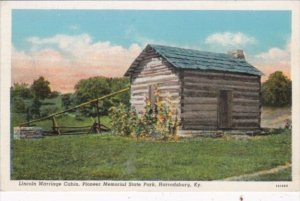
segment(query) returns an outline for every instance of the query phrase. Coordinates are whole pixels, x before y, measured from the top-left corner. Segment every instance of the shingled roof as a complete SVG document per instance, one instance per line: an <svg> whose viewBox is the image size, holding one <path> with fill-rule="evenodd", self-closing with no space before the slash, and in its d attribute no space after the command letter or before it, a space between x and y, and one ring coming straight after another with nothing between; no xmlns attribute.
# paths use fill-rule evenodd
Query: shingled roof
<svg viewBox="0 0 300 201"><path fill-rule="evenodd" d="M151 48L158 54L162 57L175 68L182 69L208 70L221 71L239 73L254 75L259 76L264 75L260 71L250 64L244 59L236 58L229 54L208 52L204 51L174 47L159 45L149 44L145 49ZM143 54L141 53L139 57L133 62L125 74L125 76L130 76L133 71L138 64L140 59L138 58Z"/></svg>

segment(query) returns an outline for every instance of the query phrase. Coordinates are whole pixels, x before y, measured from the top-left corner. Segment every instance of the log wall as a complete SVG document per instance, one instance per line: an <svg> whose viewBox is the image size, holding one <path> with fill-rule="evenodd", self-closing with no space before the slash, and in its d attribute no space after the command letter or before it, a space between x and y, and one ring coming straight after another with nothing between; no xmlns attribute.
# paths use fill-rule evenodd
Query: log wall
<svg viewBox="0 0 300 201"><path fill-rule="evenodd" d="M170 97L175 105L177 112L173 112L175 113L179 119L181 114L180 105L180 93L181 87L179 77L177 73L171 68L167 62L166 62L158 55L152 50L147 50L140 56L141 60L137 68L135 68L131 76L131 105L135 108L137 113L143 112L145 105L145 98L149 96L149 86L153 85L157 87L160 93L160 96L164 98Z"/></svg>
<svg viewBox="0 0 300 201"><path fill-rule="evenodd" d="M232 91L232 121L231 128L242 130L256 129L260 128L261 102L260 93L260 77L256 76L218 72L209 72L201 71L185 70L180 73L180 75L182 86L181 109L181 114L182 130L213 130L218 129L218 99L220 90L228 90Z"/></svg>

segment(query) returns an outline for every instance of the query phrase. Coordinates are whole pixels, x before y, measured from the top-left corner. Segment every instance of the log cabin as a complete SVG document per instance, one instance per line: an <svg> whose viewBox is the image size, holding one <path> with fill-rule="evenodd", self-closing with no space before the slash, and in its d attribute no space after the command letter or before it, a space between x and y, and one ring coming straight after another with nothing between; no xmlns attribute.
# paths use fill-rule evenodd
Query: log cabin
<svg viewBox="0 0 300 201"><path fill-rule="evenodd" d="M138 113L144 110L145 102L145 96L152 100L154 95L153 89L156 87L160 91L160 96L164 98L170 95L177 109L176 114L180 122L179 135L199 134L204 131L230 130L233 131L252 131L260 129L261 115L261 72L246 61L243 51L239 50L227 53L217 53L188 49L158 45L149 44L145 48L133 62L125 74L125 76L130 77L131 87L131 105Z"/></svg>

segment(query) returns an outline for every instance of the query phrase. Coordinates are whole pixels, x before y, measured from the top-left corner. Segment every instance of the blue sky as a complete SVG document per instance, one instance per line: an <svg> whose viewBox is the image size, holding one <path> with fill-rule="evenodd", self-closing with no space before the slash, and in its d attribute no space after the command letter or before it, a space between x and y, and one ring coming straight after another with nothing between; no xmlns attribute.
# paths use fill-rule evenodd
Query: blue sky
<svg viewBox="0 0 300 201"><path fill-rule="evenodd" d="M286 59L288 53L287 47L290 39L291 31L291 13L288 11L208 11L160 10L156 11L146 10L13 10L12 15L12 43L17 54L22 52L34 60L39 53L44 50L51 51L51 55L56 55L55 59L62 57L69 61L79 55L71 51L76 49L101 47L106 44L106 48L117 47L121 47L124 51L128 50L133 51L132 57L148 43L164 44L168 45L198 49L207 51L224 52L237 48L245 50L247 57L255 63L259 63L258 59L263 58L265 63L268 58L273 59L279 55ZM129 61L123 63L128 65ZM136 47L135 51L131 50ZM124 67L123 71L128 67ZM27 80L20 80L27 82Z"/></svg>
<svg viewBox="0 0 300 201"><path fill-rule="evenodd" d="M216 32L241 32L256 38L259 43L252 48L253 52L265 51L269 48L275 46L283 47L291 33L291 26L290 21L291 17L291 13L287 11L187 11L165 11L125 10L100 10L96 11L76 10L13 10L13 44L18 48L27 49L26 38L34 36L41 37L50 37L54 35L64 33L64 34L75 35L81 33L89 33L93 40L110 41L111 43L121 45L127 47L133 43L140 43L140 38L150 39L154 41L162 41L186 46L191 45L200 47L207 36Z"/></svg>

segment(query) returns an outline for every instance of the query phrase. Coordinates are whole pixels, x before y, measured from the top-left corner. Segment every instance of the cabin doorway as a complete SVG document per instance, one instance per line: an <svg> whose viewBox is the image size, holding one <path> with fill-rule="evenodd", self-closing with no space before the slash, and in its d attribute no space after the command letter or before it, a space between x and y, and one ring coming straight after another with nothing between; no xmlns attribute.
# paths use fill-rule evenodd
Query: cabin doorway
<svg viewBox="0 0 300 201"><path fill-rule="evenodd" d="M230 129L232 126L232 91L226 90L221 90L219 91L218 104L218 128L221 129Z"/></svg>

